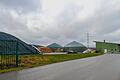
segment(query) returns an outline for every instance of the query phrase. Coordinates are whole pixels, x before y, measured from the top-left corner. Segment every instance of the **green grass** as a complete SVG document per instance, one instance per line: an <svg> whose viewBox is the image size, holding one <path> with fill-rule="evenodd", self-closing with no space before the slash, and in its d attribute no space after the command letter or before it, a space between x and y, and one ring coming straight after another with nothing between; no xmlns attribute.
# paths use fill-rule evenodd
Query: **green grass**
<svg viewBox="0 0 120 80"><path fill-rule="evenodd" d="M8 69L0 70L0 73L3 73L12 71L16 71L18 69L16 68L10 68L12 69Z"/></svg>
<svg viewBox="0 0 120 80"><path fill-rule="evenodd" d="M48 55L21 55L19 59L20 64L18 68L13 68L4 70L0 70L0 73L6 72L19 70L29 68L40 66L41 66L49 64L61 62L66 61L78 59L90 57L102 55L101 53L89 53L87 54L62 54Z"/></svg>

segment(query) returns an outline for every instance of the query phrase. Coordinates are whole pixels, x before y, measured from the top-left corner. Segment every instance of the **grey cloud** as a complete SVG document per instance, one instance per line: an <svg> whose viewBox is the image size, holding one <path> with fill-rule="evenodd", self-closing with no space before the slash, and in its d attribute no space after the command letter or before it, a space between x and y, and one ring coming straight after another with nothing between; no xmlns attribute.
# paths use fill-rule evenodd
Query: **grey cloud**
<svg viewBox="0 0 120 80"><path fill-rule="evenodd" d="M109 9L107 6L107 8L103 6L105 5L107 4L105 4L100 6L102 7L98 10L100 11L96 11L93 16L89 19L89 24L93 29L96 28L96 30L94 32L97 34L102 35L106 35L110 33L114 32L119 29L120 29L119 24L120 26L119 20L120 22L120 14L119 16L120 12L120 8L116 10L117 9ZM109 4L108 6L109 6L116 7Z"/></svg>
<svg viewBox="0 0 120 80"><path fill-rule="evenodd" d="M77 26L76 27L76 22L75 21L78 15L78 12L81 8L75 5L69 5L67 6L66 6L62 13L57 17L59 19L58 22L57 26L60 31L60 33L62 33L64 37L69 38L67 39L77 38L78 34L77 36L77 31L79 30L76 30Z"/></svg>
<svg viewBox="0 0 120 80"><path fill-rule="evenodd" d="M15 19L14 16L13 18L9 11L6 11L2 12L1 10L0 15L0 31L6 32L14 35L27 42L32 42L33 40L41 37L42 36L38 35L40 33L36 34L38 33L32 31L27 27L26 23L23 22L22 19L19 18L19 17Z"/></svg>
<svg viewBox="0 0 120 80"><path fill-rule="evenodd" d="M6 9L13 9L20 13L22 13L20 12L24 13L31 11L34 11L38 9L39 7L40 9L39 5L40 7L40 0L0 0L0 5L3 5L5 9L6 6Z"/></svg>
<svg viewBox="0 0 120 80"><path fill-rule="evenodd" d="M39 28L34 31L33 31L30 29L28 27L21 19L22 18L14 19L10 14L8 9L6 12L2 13L2 11L0 11L0 31L3 31L11 33L19 37L28 42L38 44L36 43L43 44L48 44L54 42L60 43L61 44L65 44L73 40L76 40L81 42L85 44L86 42L86 32L88 32L94 35L90 35L95 37L90 38L91 42L91 45L93 45L92 41L97 40L104 40L104 39L112 41L119 41L120 39L118 35L119 35L119 31L117 35L116 36L116 31L120 30L120 6L117 4L120 2L118 0L111 0L110 2L105 0L101 0L103 1L100 6L101 7L97 8L95 12L83 21L76 21L76 19L78 16L78 12L80 12L81 11L83 7L82 8L75 5L67 5L61 13L56 17L55 22L53 25L47 25L48 28L44 29L46 30L39 29ZM18 0L18 2L11 3L13 2L7 3L10 1L6 0L2 0L1 2L0 0L0 4L8 6L12 8L15 8L15 5L18 11L20 7L25 8L24 10L32 10L37 8L33 0L30 1L28 0L22 2L19 0ZM115 4L110 4L113 2ZM43 23L43 26L46 26L46 24L44 25ZM15 0L11 0L13 1ZM33 15L35 15L34 13ZM24 4L25 3L27 4ZM9 5L6 5L7 4ZM111 34L113 35L110 35Z"/></svg>
<svg viewBox="0 0 120 80"><path fill-rule="evenodd" d="M61 17L58 21L59 22L58 24L60 28L58 29L61 29L62 36L65 36L66 39L70 41L70 40L74 40L74 39L78 40L82 42L85 42L86 40L86 32L89 32L94 35L90 35L95 37L91 38L91 42L95 40L103 40L105 39L109 41L109 40L112 41L119 41L120 39L120 38L116 38L118 37L114 35L114 33L118 30L120 30L120 21L119 23L120 19L120 8L116 9L115 5L119 4L113 1L114 5L110 4L112 3L106 2L106 4L101 4L101 6L95 11L93 15L92 15L84 21L83 22L79 21L75 22L73 21L75 20L77 16L76 16L78 12L76 11L77 12L72 11L73 10L71 8L67 9L65 10L62 15L58 16ZM113 33L113 35L114 36L112 36L108 34ZM113 6L113 9L108 9L111 8L112 8ZM70 13L69 9L71 10L71 11ZM67 11L67 10L68 10L68 14Z"/></svg>

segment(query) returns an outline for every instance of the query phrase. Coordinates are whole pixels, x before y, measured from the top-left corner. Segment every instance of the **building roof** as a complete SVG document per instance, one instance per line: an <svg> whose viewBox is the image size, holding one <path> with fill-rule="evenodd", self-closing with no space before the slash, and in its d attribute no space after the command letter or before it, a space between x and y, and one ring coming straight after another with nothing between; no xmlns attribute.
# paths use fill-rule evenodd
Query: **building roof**
<svg viewBox="0 0 120 80"><path fill-rule="evenodd" d="M62 48L62 46L56 43L53 43L49 45L46 47L53 48Z"/></svg>
<svg viewBox="0 0 120 80"><path fill-rule="evenodd" d="M36 47L46 47L41 45L30 44L28 44Z"/></svg>
<svg viewBox="0 0 120 80"><path fill-rule="evenodd" d="M7 41L5 42L13 41L17 41L18 43L18 52L19 54L30 53L37 53L37 50L30 45L29 45L21 40L12 35L8 34L9 33L0 32L0 42L1 40L0 45L1 47L5 46L9 47L13 47L15 46L10 46L10 44L8 43L9 46L8 46L4 44L2 44L2 41Z"/></svg>
<svg viewBox="0 0 120 80"><path fill-rule="evenodd" d="M93 41L96 42L103 43L114 44L119 44L120 46L120 43L119 43L107 42L97 41Z"/></svg>
<svg viewBox="0 0 120 80"><path fill-rule="evenodd" d="M74 42L71 42L64 46L65 47L86 47L84 45L76 41L72 41Z"/></svg>

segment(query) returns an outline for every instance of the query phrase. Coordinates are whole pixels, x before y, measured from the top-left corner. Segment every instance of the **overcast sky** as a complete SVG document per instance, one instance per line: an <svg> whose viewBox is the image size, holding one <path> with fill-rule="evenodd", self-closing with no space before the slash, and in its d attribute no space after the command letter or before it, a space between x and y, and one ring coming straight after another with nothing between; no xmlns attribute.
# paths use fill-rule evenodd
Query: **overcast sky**
<svg viewBox="0 0 120 80"><path fill-rule="evenodd" d="M60 44L63 45L74 40L78 41L86 45L86 33L88 32L90 33L90 37L91 45L93 45L92 41L96 40L100 40L101 41L106 40L112 42L120 42L120 0L0 0L0 31L9 33L16 36L24 41L28 43L46 45L55 42Z"/></svg>

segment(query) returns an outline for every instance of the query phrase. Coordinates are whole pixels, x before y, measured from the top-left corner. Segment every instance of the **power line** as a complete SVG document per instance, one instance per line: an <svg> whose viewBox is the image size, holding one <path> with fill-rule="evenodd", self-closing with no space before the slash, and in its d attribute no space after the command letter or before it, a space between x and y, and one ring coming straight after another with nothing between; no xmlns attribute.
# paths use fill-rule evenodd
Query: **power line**
<svg viewBox="0 0 120 80"><path fill-rule="evenodd" d="M94 37L92 33L92 37L91 35L88 31L87 33L87 48L90 48L90 44L93 37Z"/></svg>

